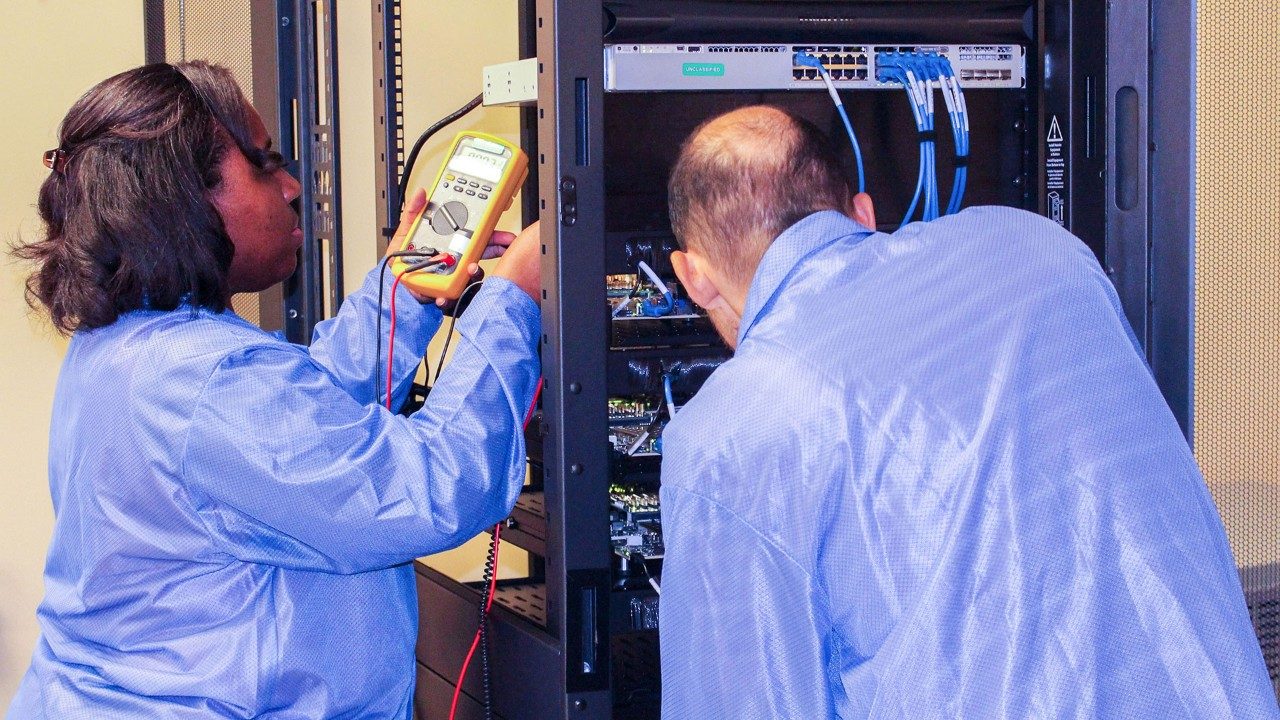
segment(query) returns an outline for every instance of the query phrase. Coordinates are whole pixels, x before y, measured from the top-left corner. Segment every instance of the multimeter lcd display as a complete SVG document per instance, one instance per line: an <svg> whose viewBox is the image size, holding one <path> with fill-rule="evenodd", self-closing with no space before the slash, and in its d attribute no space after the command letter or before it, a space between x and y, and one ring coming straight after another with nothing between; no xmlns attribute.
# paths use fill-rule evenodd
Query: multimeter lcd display
<svg viewBox="0 0 1280 720"><path fill-rule="evenodd" d="M472 176L490 182L497 182L501 177L503 169L507 161L505 158L477 149L463 145L449 161L448 168L457 173Z"/></svg>

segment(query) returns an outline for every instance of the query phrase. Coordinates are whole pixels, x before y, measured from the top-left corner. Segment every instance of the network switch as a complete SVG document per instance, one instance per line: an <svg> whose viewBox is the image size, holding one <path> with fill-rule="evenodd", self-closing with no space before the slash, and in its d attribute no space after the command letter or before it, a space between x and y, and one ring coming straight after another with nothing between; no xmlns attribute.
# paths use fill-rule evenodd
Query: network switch
<svg viewBox="0 0 1280 720"><path fill-rule="evenodd" d="M898 83L877 81L876 55L883 52L934 53L948 58L964 88L1021 88L1025 86L1025 48L1018 45L946 45L851 44L829 45L799 44L617 44L604 47L605 89L612 92L722 90L771 90L822 89L824 85L817 69L795 63L795 53L805 52L817 58L828 70L837 88L866 90L899 88Z"/></svg>

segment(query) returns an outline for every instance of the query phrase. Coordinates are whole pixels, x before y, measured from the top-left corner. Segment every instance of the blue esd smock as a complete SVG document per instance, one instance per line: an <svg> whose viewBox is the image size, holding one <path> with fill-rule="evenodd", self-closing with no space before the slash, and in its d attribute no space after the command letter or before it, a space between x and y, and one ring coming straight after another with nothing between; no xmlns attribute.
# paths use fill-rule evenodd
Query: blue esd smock
<svg viewBox="0 0 1280 720"><path fill-rule="evenodd" d="M1044 218L1010 209L982 208L876 235L833 211L812 215L781 235L764 256L748 293L734 357L718 369L665 430L661 499L666 552L660 608L663 717L668 720L864 718L1134 718L1265 719L1279 715L1224 532L1201 475L1133 339L1112 286L1084 244Z"/></svg>
<svg viewBox="0 0 1280 720"><path fill-rule="evenodd" d="M521 428L539 373L536 349L540 312L528 296L505 279L489 278L460 322L456 353L424 409L406 419L379 406L374 382L377 275L371 272L363 287L345 300L338 316L317 326L311 348L288 344L228 312L131 312L107 328L77 333L70 343L55 395L49 471L56 520L45 572L45 598L38 612L41 636L9 718L409 718L417 621L412 558L458 545L510 511L525 477L525 454ZM400 287L393 375L397 408L441 318L434 306L422 306ZM384 386L387 345L384 340L377 387Z"/></svg>

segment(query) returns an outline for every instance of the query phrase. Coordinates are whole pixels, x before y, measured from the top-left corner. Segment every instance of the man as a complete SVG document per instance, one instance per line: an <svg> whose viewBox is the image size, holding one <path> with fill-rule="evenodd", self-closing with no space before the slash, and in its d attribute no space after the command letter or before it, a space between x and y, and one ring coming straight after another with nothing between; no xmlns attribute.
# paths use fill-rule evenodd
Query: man
<svg viewBox="0 0 1280 720"><path fill-rule="evenodd" d="M666 547L661 614L663 718L1273 718L1279 716L1221 525L1198 470L1123 318L1116 294L1086 247L1054 224L1029 212L981 207L889 234L876 233L871 199L851 196L828 144L813 126L774 108L752 106L712 119L685 143L670 182L671 222L683 250L673 254L673 267L690 297L706 309L734 353L665 429L661 498Z"/></svg>
<svg viewBox="0 0 1280 720"><path fill-rule="evenodd" d="M231 293L262 291L291 275L302 238L293 204L300 191L227 69L196 63L146 65L104 80L76 103L63 121L40 196L44 235L16 252L38 264L28 284L30 300L72 337L55 394L48 465L55 520L39 617L41 634L9 718L407 718L411 713L417 616L412 558L458 545L509 513L526 475L521 421L535 393L539 323L537 230L500 238L506 253L457 326L461 337L450 368L440 377L425 408L406 418L381 407L375 378L389 378L393 408L401 402L442 313L399 286L394 363L389 371L375 353L380 291L377 270L345 301L337 317L318 325L310 347L293 346L226 311ZM401 222L398 241L426 199L419 191Z"/></svg>

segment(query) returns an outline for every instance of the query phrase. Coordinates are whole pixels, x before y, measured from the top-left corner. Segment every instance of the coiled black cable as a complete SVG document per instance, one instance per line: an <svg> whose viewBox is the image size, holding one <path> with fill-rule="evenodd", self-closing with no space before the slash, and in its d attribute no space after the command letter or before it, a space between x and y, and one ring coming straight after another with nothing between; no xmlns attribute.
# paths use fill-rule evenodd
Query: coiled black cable
<svg viewBox="0 0 1280 720"><path fill-rule="evenodd" d="M478 607L479 624L478 626L481 661L484 715L485 720L493 720L492 688L491 673L489 659L487 630L488 608L490 600L490 589L494 584L493 579L496 572L496 553L500 528L496 526L491 537L483 575L483 585L485 591Z"/></svg>
<svg viewBox="0 0 1280 720"><path fill-rule="evenodd" d="M478 107L483 102L483 92L458 109L433 124L418 137L408 155L398 183L397 212L403 207L406 197L409 178L418 155L428 139L441 129Z"/></svg>

